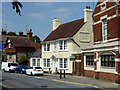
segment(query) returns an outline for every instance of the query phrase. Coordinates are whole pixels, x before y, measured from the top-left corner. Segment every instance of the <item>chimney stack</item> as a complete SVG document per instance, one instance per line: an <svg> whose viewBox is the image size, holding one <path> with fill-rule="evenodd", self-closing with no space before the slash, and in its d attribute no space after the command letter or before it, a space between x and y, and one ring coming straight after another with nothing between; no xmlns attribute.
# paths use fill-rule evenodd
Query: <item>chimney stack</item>
<svg viewBox="0 0 120 90"><path fill-rule="evenodd" d="M27 30L27 38L31 40L32 40L32 35L33 33L31 28L28 32Z"/></svg>
<svg viewBox="0 0 120 90"><path fill-rule="evenodd" d="M19 32L19 36L23 36L23 32Z"/></svg>
<svg viewBox="0 0 120 90"><path fill-rule="evenodd" d="M57 29L60 24L60 19L58 18L54 18L53 21L53 31Z"/></svg>
<svg viewBox="0 0 120 90"><path fill-rule="evenodd" d="M2 35L6 35L6 32L3 28L1 34Z"/></svg>
<svg viewBox="0 0 120 90"><path fill-rule="evenodd" d="M86 9L84 9L84 22L87 22L92 21L92 16L93 12L91 8L90 10L90 6L86 6Z"/></svg>

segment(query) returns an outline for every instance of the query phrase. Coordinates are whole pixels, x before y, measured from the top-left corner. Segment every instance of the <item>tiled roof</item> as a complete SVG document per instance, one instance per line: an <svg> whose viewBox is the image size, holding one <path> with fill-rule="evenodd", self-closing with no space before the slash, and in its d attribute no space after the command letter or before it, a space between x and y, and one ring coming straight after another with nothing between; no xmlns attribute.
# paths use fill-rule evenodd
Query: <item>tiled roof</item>
<svg viewBox="0 0 120 90"><path fill-rule="evenodd" d="M37 57L41 58L42 54L42 49L38 49L36 52L35 51L31 57Z"/></svg>
<svg viewBox="0 0 120 90"><path fill-rule="evenodd" d="M12 43L15 47L35 47L32 45L32 41L26 37L14 36L10 37L8 37Z"/></svg>
<svg viewBox="0 0 120 90"><path fill-rule="evenodd" d="M74 36L84 24L84 19L79 19L68 23L62 24L54 31L51 32L43 41L43 42L48 41L50 41L62 38L68 38Z"/></svg>
<svg viewBox="0 0 120 90"><path fill-rule="evenodd" d="M33 47L35 47L35 50L41 49L42 48L42 44L40 43L33 43Z"/></svg>

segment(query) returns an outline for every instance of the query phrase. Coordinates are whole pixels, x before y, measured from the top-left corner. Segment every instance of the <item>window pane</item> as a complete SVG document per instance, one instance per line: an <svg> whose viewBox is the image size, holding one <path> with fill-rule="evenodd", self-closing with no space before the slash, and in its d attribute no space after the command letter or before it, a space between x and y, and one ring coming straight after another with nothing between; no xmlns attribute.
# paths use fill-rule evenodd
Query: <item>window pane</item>
<svg viewBox="0 0 120 90"><path fill-rule="evenodd" d="M67 48L67 41L65 39L64 44L64 50L68 49Z"/></svg>
<svg viewBox="0 0 120 90"><path fill-rule="evenodd" d="M62 50L63 48L62 44L63 46L63 41L60 41L59 44L59 49Z"/></svg>
<svg viewBox="0 0 120 90"><path fill-rule="evenodd" d="M55 41L54 43L54 48L55 52L57 48L57 43Z"/></svg>
<svg viewBox="0 0 120 90"><path fill-rule="evenodd" d="M47 59L47 67L50 67L50 59Z"/></svg>
<svg viewBox="0 0 120 90"><path fill-rule="evenodd" d="M46 66L46 59L43 59L43 62L45 68Z"/></svg>
<svg viewBox="0 0 120 90"><path fill-rule="evenodd" d="M64 60L64 68L68 68L68 61L66 57Z"/></svg>
<svg viewBox="0 0 120 90"><path fill-rule="evenodd" d="M47 46L47 51L50 51L50 43L48 43Z"/></svg>
<svg viewBox="0 0 120 90"><path fill-rule="evenodd" d="M59 60L59 64L60 68L63 68L63 59L61 57Z"/></svg>
<svg viewBox="0 0 120 90"><path fill-rule="evenodd" d="M37 66L40 66L40 59L37 59Z"/></svg>
<svg viewBox="0 0 120 90"><path fill-rule="evenodd" d="M36 66L36 59L32 59L33 65L34 66Z"/></svg>
<svg viewBox="0 0 120 90"><path fill-rule="evenodd" d="M46 51L46 44L43 45L44 51Z"/></svg>

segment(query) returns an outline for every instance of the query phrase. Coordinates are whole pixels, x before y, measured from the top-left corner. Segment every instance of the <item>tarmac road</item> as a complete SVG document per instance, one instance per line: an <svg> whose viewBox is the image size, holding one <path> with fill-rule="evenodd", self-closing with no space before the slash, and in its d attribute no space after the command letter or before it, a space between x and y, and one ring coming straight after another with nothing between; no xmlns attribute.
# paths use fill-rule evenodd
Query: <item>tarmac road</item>
<svg viewBox="0 0 120 90"><path fill-rule="evenodd" d="M85 88L89 90L91 90L88 88L93 88L95 90L94 88L86 85L80 85L73 83L74 84L70 83L60 82L56 80L57 81L47 78L47 76L30 76L22 74L11 73L3 72L2 75L2 85L8 88ZM97 89L100 90L102 89Z"/></svg>

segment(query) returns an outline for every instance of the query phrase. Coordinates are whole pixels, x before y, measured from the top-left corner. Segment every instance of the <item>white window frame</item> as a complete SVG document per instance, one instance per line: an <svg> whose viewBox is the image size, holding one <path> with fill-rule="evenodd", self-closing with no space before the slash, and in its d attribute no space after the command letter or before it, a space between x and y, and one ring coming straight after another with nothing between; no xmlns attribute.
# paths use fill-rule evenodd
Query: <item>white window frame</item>
<svg viewBox="0 0 120 90"><path fill-rule="evenodd" d="M41 59L40 58L31 58L31 64L33 67L33 59L35 59L35 66L38 66L38 59L40 60L39 64L40 62L40 64L39 68L41 66Z"/></svg>
<svg viewBox="0 0 120 90"><path fill-rule="evenodd" d="M68 40L64 40L60 40L59 43L59 51L67 51L68 49ZM60 42L62 41L62 49L60 49ZM66 41L66 49L65 46L65 41Z"/></svg>
<svg viewBox="0 0 120 90"><path fill-rule="evenodd" d="M54 42L54 51L57 51L57 42Z"/></svg>
<svg viewBox="0 0 120 90"><path fill-rule="evenodd" d="M52 43L44 43L43 46L43 52L49 52L51 52L51 44ZM50 45L49 47L49 51L48 50L48 44Z"/></svg>
<svg viewBox="0 0 120 90"><path fill-rule="evenodd" d="M104 37L107 36L108 32L105 36L104 34L104 32L103 28L104 30L103 26L104 28L103 21L104 20L106 19L106 22L107 22L107 16L106 14L105 16L103 16L100 18L102 22L102 40L103 42L107 42L108 39L107 37L107 40L104 40ZM106 28L107 27L107 23L106 24Z"/></svg>
<svg viewBox="0 0 120 90"><path fill-rule="evenodd" d="M101 11L105 10L106 8L106 3L105 2L101 4ZM105 5L104 7L102 6Z"/></svg>
<svg viewBox="0 0 120 90"><path fill-rule="evenodd" d="M43 58L43 68L51 68L50 67L51 65L48 67L48 62L47 64L48 59L50 60L50 64L51 64L51 60L52 59L48 58ZM46 63L45 67L44 64L45 63ZM45 62L44 61L45 59Z"/></svg>
<svg viewBox="0 0 120 90"><path fill-rule="evenodd" d="M59 58L59 69L65 69L69 69L69 59L67 58ZM67 68L64 68L65 63L64 62L65 59L67 59ZM60 59L62 59L62 68L60 66Z"/></svg>

